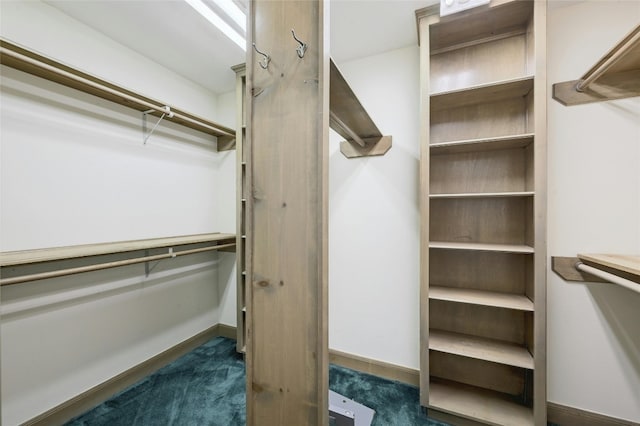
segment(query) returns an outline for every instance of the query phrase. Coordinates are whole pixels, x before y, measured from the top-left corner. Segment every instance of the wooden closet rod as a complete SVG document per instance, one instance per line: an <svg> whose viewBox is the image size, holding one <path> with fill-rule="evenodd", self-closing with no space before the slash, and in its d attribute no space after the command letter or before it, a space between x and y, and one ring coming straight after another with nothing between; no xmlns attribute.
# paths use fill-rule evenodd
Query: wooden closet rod
<svg viewBox="0 0 640 426"><path fill-rule="evenodd" d="M80 72L51 60L17 46L5 40L0 40L2 43L0 47L0 55L3 64L46 78L41 71L55 75L60 78L52 80L70 87L79 88L64 82L70 80L83 86L96 90L100 93L107 94L111 97L100 96L113 101L119 98L117 103L131 107L131 103L136 105L138 110L142 107L164 114L168 105L161 105L151 102L147 99L133 95L124 90L120 90L114 85L92 76L86 76ZM214 126L211 122L197 119L172 108L173 118L194 125L219 136L236 137L234 132L221 126ZM41 72L39 73L33 72L33 68ZM91 94L99 95L92 90Z"/></svg>
<svg viewBox="0 0 640 426"><path fill-rule="evenodd" d="M615 275L594 267L585 264L581 262L578 262L575 264L575 268L580 271L586 272L593 275L598 277L608 282L621 286L637 293L640 293L640 284L634 282L628 279Z"/></svg>
<svg viewBox="0 0 640 426"><path fill-rule="evenodd" d="M201 248L191 249L174 252L170 249L168 253L141 257L139 258L122 260L91 265L81 267L69 268L46 272L33 274L11 278L0 279L0 286L17 284L22 283L71 275L80 273L89 272L141 263L175 257L185 255L217 250L230 247L235 246L235 243L224 244Z"/></svg>

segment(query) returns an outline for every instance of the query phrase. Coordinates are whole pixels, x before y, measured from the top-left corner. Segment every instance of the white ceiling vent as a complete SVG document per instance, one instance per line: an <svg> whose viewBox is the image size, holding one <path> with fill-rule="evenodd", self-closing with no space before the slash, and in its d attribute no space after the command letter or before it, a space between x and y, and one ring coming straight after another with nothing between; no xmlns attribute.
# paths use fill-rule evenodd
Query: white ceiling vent
<svg viewBox="0 0 640 426"><path fill-rule="evenodd" d="M440 0L440 16L444 16L452 14L475 7L482 5L488 4L491 0Z"/></svg>

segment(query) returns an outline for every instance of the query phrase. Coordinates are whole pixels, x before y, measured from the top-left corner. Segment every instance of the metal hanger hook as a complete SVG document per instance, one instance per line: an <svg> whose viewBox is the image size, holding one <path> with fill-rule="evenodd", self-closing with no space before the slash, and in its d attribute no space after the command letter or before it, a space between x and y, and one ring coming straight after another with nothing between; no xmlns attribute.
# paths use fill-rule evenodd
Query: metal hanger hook
<svg viewBox="0 0 640 426"><path fill-rule="evenodd" d="M295 29L291 29L292 34L294 39L299 43L299 46L296 48L297 54L299 58L303 58L307 48L307 44L302 41L296 37L294 30Z"/></svg>
<svg viewBox="0 0 640 426"><path fill-rule="evenodd" d="M270 61L270 57L269 55L258 50L255 43L252 44L256 52L264 57L262 61L259 61L259 65L264 69L267 69L268 65Z"/></svg>

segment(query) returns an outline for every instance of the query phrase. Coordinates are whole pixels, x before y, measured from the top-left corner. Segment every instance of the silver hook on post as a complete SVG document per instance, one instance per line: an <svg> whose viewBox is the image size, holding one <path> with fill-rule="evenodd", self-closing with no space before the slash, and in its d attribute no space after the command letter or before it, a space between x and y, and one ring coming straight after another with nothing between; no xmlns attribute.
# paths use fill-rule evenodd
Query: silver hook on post
<svg viewBox="0 0 640 426"><path fill-rule="evenodd" d="M296 48L297 54L299 58L303 58L307 48L307 44L302 41L296 37L294 30L295 29L291 29L292 34L294 39L299 43L299 46Z"/></svg>
<svg viewBox="0 0 640 426"><path fill-rule="evenodd" d="M262 61L259 61L259 65L264 69L267 69L268 65L270 61L270 56L258 50L255 43L252 43L253 47L256 52L264 57Z"/></svg>

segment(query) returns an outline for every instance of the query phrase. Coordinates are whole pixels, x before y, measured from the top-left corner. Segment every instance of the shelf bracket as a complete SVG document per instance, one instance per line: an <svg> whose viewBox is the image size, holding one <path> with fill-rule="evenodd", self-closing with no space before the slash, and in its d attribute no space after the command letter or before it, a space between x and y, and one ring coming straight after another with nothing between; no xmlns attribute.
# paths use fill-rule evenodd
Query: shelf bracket
<svg viewBox="0 0 640 426"><path fill-rule="evenodd" d="M352 158L374 156L382 156L392 147L392 136L379 136L377 137L367 138L363 139L365 146L363 147L355 144L348 140L342 141L340 144L340 150L343 155L348 158Z"/></svg>
<svg viewBox="0 0 640 426"><path fill-rule="evenodd" d="M165 105L163 111L162 109L162 114L159 119L149 132L147 132L147 115L157 110L151 109L143 111L143 115L142 119L143 123L143 144L146 145L147 141L151 135L155 130L165 116L171 119L174 115L169 106Z"/></svg>
<svg viewBox="0 0 640 426"><path fill-rule="evenodd" d="M583 282L608 282L594 275L579 270L575 267L582 261L577 257L568 257L552 256L552 270L558 275L566 281Z"/></svg>
<svg viewBox="0 0 640 426"><path fill-rule="evenodd" d="M144 262L145 266L145 277L149 277L150 273L156 268L161 261L162 260L157 260L151 267L149 261ZM173 251L173 247L168 248L168 254L172 259L176 257L176 253ZM145 251L145 257L149 257L149 251L147 248Z"/></svg>
<svg viewBox="0 0 640 426"><path fill-rule="evenodd" d="M217 150L218 152L234 150L236 147L236 137L228 136L218 136L217 139Z"/></svg>

